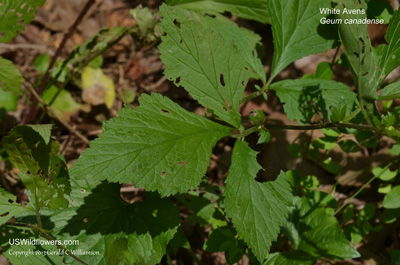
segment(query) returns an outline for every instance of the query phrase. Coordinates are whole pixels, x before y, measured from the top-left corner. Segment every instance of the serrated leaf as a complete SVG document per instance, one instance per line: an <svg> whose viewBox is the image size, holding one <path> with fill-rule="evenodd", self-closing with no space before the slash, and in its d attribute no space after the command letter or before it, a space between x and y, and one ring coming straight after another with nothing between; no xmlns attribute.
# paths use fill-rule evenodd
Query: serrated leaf
<svg viewBox="0 0 400 265"><path fill-rule="evenodd" d="M379 97L378 96L378 100L386 100L391 99L400 98L400 81L388 85L383 88Z"/></svg>
<svg viewBox="0 0 400 265"><path fill-rule="evenodd" d="M232 13L234 15L243 18L258 21L262 23L266 23L270 21L267 8L267 0L256 0L258 1L250 0L189 0L168 0L167 4L183 8L197 11L210 12L218 12L222 13L227 11Z"/></svg>
<svg viewBox="0 0 400 265"><path fill-rule="evenodd" d="M20 72L17 68L12 62L1 57L0 58L0 90L4 90L3 91L16 93L19 92L21 86L24 80ZM0 13L1 15L1 10Z"/></svg>
<svg viewBox="0 0 400 265"><path fill-rule="evenodd" d="M0 237L0 245L2 248L2 254L11 262L9 263L17 265L20 264L32 265L41 264L62 264L63 260L62 255L60 257L60 250L56 246L49 243L48 245L38 245L36 244L32 245L24 242L34 241L36 240L47 241L47 239L36 234L31 231L30 229L4 227L0 227L0 233L5 236ZM15 243L12 245L9 243L11 242ZM17 240L19 240L17 245Z"/></svg>
<svg viewBox="0 0 400 265"><path fill-rule="evenodd" d="M327 51L327 50L333 48L336 36L329 36L330 30L320 23L320 18L328 16L320 13L320 8L330 8L330 0L294 0L290 1L270 0L268 3L268 10L271 16L274 41L274 54L272 68L271 79L278 74L288 65L294 61L308 55Z"/></svg>
<svg viewBox="0 0 400 265"><path fill-rule="evenodd" d="M20 33L25 29L25 25L31 22L34 17L37 8L41 6L46 0L2 0L0 7L0 14L2 14L0 17L0 42L9 42L12 38L16 36Z"/></svg>
<svg viewBox="0 0 400 265"><path fill-rule="evenodd" d="M298 80L286 80L274 83L271 85L271 89L275 90L282 103L286 103L283 106L286 113L289 119L294 120L301 124L304 123L309 123L311 119L316 113L316 111L322 115L322 117L328 119L332 113L333 108L341 104L345 104L346 114L350 114L353 109L357 106L356 94L349 90L351 89L342 83L329 80L307 79L300 79Z"/></svg>
<svg viewBox="0 0 400 265"><path fill-rule="evenodd" d="M388 45L382 45L382 55L380 56L379 67L380 69L379 74L381 75L382 81L396 68L400 65L400 12L398 9L394 14L390 22L389 27L385 36L385 40L387 41Z"/></svg>
<svg viewBox="0 0 400 265"><path fill-rule="evenodd" d="M383 202L383 207L387 209L395 209L400 208L400 185L398 186L396 186L389 191L385 196Z"/></svg>
<svg viewBox="0 0 400 265"><path fill-rule="evenodd" d="M314 205L306 198L295 197L293 210L290 215L288 224L283 231L290 239L296 251L290 252L282 252L269 258L266 264L274 264L278 265L282 264L313 264L321 257L337 260L360 257L360 255L345 237L331 209L326 209L322 206L318 205Z"/></svg>
<svg viewBox="0 0 400 265"><path fill-rule="evenodd" d="M78 256L91 265L108 264L148 264L158 264L165 253L167 244L174 236L179 225L180 214L178 208L168 199L161 199L155 194L147 193L145 201L130 204L122 200L120 193L120 184L104 182L97 186L89 179L85 186L78 186L74 183L71 197L73 206L59 211L47 210L42 212L44 229L50 230L55 238L62 240L79 240L80 244L75 246L67 246L72 251L99 251L99 255L84 255ZM65 256L66 264L79 264L70 257ZM29 224L31 217L25 217L18 220Z"/></svg>
<svg viewBox="0 0 400 265"><path fill-rule="evenodd" d="M239 112L239 101L243 98L243 93L249 78L252 74L247 63L240 50L231 40L224 39L223 34L214 31L205 18L194 12L179 8L172 8L164 5L159 9L163 18L159 25L162 38L162 43L159 47L161 54L161 59L166 66L165 75L177 85L184 87L190 94L204 106L212 109L219 118L236 127L239 127L241 120L241 116Z"/></svg>
<svg viewBox="0 0 400 265"><path fill-rule="evenodd" d="M20 215L19 214L27 211L31 211L31 209L27 207L25 207L20 204L16 202L16 196L0 188L0 226L7 222L10 219L14 216Z"/></svg>
<svg viewBox="0 0 400 265"><path fill-rule="evenodd" d="M256 174L261 168L256 159L256 152L249 148L247 142L237 141L233 149L232 162L226 182L225 193L225 209L227 216L231 219L239 234L245 241L260 262L264 260L268 253L272 241L276 239L281 226L285 224L292 198L291 188L287 178L283 171L274 182L259 183L255 180Z"/></svg>
<svg viewBox="0 0 400 265"><path fill-rule="evenodd" d="M71 170L70 175L82 180L90 176L99 181L105 179L109 181L125 183L131 182L137 187L144 187L148 190L157 191L164 196L180 192L185 192L191 188L197 187L206 171L211 154L212 149L218 140L230 134L230 128L220 125L200 116L185 110L169 99L159 94L143 95L140 99L140 107L133 110L128 107L123 108L118 114L119 116L103 124L103 133L95 140L91 142L91 147L83 152Z"/></svg>
<svg viewBox="0 0 400 265"><path fill-rule="evenodd" d="M246 62L246 66L251 70L252 77L260 80L266 83L266 75L264 67L257 55L256 49L257 45L261 45L261 37L257 34L245 28L239 27L237 24L223 16L217 14L214 18L207 16L200 18L207 24L216 32L220 33L223 38L230 43L233 43L238 50L237 50L241 55Z"/></svg>
<svg viewBox="0 0 400 265"><path fill-rule="evenodd" d="M50 137L52 125L25 125L14 127L11 131L9 136L5 137L3 141L5 149L9 156L9 158L13 165L21 171L19 175L27 189L27 193L34 208L38 209L44 206L55 209L64 208L68 206L68 201L63 197L70 192L68 177L68 171L66 163L62 156L57 156L60 149L59 143L50 141Z"/></svg>
<svg viewBox="0 0 400 265"><path fill-rule="evenodd" d="M344 53L352 71L354 81L356 85L359 97L362 112L364 116L371 125L377 128L380 128L380 115L375 103L378 80L377 75L377 67L375 59L375 56L372 51L372 47L366 24L354 24L342 23L338 25L340 38L344 48ZM346 8L347 10L354 9L366 9L366 5L364 1L342 0L336 0L337 6L336 8L340 10L340 14L337 14L336 17L344 21L347 19L366 19L366 14L349 14L342 11Z"/></svg>

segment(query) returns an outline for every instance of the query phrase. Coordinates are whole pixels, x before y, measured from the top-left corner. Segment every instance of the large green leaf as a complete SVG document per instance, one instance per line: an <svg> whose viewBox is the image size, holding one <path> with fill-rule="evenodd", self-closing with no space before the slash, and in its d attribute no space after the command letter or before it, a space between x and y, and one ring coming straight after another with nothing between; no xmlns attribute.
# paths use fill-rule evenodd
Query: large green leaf
<svg viewBox="0 0 400 265"><path fill-rule="evenodd" d="M27 207L25 207L20 204L16 202L16 196L11 194L4 190L0 188L0 225L2 225L5 223L14 216L20 215L19 214L27 211L31 211L31 209Z"/></svg>
<svg viewBox="0 0 400 265"><path fill-rule="evenodd" d="M243 238L261 263L264 260L268 253L272 241L276 239L281 226L285 224L292 201L291 187L284 173L281 173L276 180L272 182L262 183L258 182L254 179L257 173L261 168L256 159L256 152L247 146L247 142L237 141L233 149L232 162L226 182L225 193L225 210L227 215L232 221L238 232Z"/></svg>
<svg viewBox="0 0 400 265"><path fill-rule="evenodd" d="M26 24L30 23L34 17L37 8L41 6L46 0L2 0L0 7L0 42L9 42L12 38L16 36L24 30Z"/></svg>
<svg viewBox="0 0 400 265"><path fill-rule="evenodd" d="M376 65L375 57L372 51L372 48L366 24L356 24L342 23L338 25L339 29L339 35L343 45L345 54L353 74L353 78L357 88L362 112L369 123L377 128L380 128L380 115L375 105L376 93L377 90ZM340 9L340 14L336 15L338 19L342 19L344 21L347 19L366 19L366 14L350 14L342 12L345 9L366 9L366 5L364 1L343 0L335 0L338 4L337 9Z"/></svg>
<svg viewBox="0 0 400 265"><path fill-rule="evenodd" d="M263 23L270 22L270 20L267 9L267 0L168 0L166 4L177 6L183 8L197 11L210 12L218 12L222 13L226 11L231 12L233 15L247 19L254 20L258 21Z"/></svg>
<svg viewBox="0 0 400 265"><path fill-rule="evenodd" d="M383 48L379 63L380 73L382 81L396 68L400 65L400 12L398 9L393 16L390 22L388 30L385 36L385 40L387 41L388 45L384 45Z"/></svg>
<svg viewBox="0 0 400 265"><path fill-rule="evenodd" d="M22 264L26 265L49 264L53 265L62 264L62 254L60 257L60 250L55 245L51 244L45 238L40 236L29 229L25 229L18 227L1 227L0 232L2 235L0 238L0 245L2 248L2 252L5 257L7 257L11 264L18 265ZM39 240L45 244L39 245L35 242Z"/></svg>
<svg viewBox="0 0 400 265"><path fill-rule="evenodd" d="M0 58L0 90L2 90L15 93L19 92L21 86L24 80L20 72L17 68L12 62L1 57Z"/></svg>
<svg viewBox="0 0 400 265"><path fill-rule="evenodd" d="M316 111L321 114L323 118L330 118L334 108L338 106L344 106L346 114L349 114L355 107L357 105L356 94L351 91L349 87L341 83L329 80L309 79L301 79L297 80L286 80L271 84L271 89L275 90L282 103L284 103L283 107L289 119L293 120L296 119L298 123L309 123L311 119L316 113Z"/></svg>
<svg viewBox="0 0 400 265"><path fill-rule="evenodd" d="M140 100L141 106L133 110L128 107L122 109L118 114L119 116L104 124L104 133L91 143L91 147L83 152L79 160L74 165L69 174L77 179L85 179L89 176L94 176L94 179L125 183L131 182L138 187L144 187L148 190L156 190L164 196L180 192L185 192L191 188L197 187L207 168L212 149L218 140L230 134L230 128L220 125L200 116L185 110L169 99L159 94L143 95Z"/></svg>
<svg viewBox="0 0 400 265"><path fill-rule="evenodd" d="M249 78L252 74L246 61L242 54L230 37L226 39L211 26L206 18L194 12L179 8L163 5L160 9L163 18L159 26L162 37L162 43L159 47L161 54L161 58L166 67L165 73L168 78L184 88L196 99L204 106L212 109L218 117L236 127L239 127L241 120L241 116L239 112L239 101L243 98L243 93ZM223 27L230 26L226 23L220 25Z"/></svg>
<svg viewBox="0 0 400 265"><path fill-rule="evenodd" d="M317 205L313 204L306 198L295 197L293 209L289 217L289 221L284 231L293 245L295 251L291 252L283 252L274 254L270 256L266 264L285 265L315 264L318 258L323 257L330 259L339 260L343 259L356 258L360 256L356 250L346 238L333 214L332 209L325 208L321 205Z"/></svg>
<svg viewBox="0 0 400 265"><path fill-rule="evenodd" d="M174 236L178 228L180 219L179 210L169 199L160 199L157 194L147 193L145 201L130 204L122 200L120 193L120 184L104 182L96 186L97 181L93 181L89 178L83 184L78 186L76 181L72 180L73 189L71 193L71 207L57 211L47 209L42 211L43 227L50 231L52 236L60 240L79 240L79 245L67 246L70 251L87 251L100 254L78 256L89 264L123 264L158 264L165 253L167 244ZM17 219L18 221L28 223L33 220L32 215ZM66 264L79 264L70 257L65 256Z"/></svg>
<svg viewBox="0 0 400 265"><path fill-rule="evenodd" d="M268 10L271 16L272 22L272 28L274 40L274 54L272 68L271 79L281 72L287 65L294 61L308 55L324 52L333 47L335 40L335 36L331 33L330 28L320 24L320 19L327 16L320 12L320 8L330 8L331 0L293 0L289 1L273 0L268 0Z"/></svg>

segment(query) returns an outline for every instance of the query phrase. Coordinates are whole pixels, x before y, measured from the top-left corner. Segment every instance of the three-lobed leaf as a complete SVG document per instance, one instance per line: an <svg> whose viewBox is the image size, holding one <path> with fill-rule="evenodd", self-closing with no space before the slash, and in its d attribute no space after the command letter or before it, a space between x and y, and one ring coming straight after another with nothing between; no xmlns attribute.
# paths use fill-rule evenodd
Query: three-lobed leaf
<svg viewBox="0 0 400 265"><path fill-rule="evenodd" d="M235 127L239 127L241 120L241 116L239 112L239 102L243 97L244 90L247 84L249 77L253 75L242 53L226 30L222 34L216 31L204 17L195 12L175 7L164 5L159 8L163 18L159 25L162 38L162 43L159 47L161 58L166 67L165 75L177 85L184 87L200 104L213 110L219 118ZM231 25L226 23L223 27ZM229 39L223 37L228 35Z"/></svg>
<svg viewBox="0 0 400 265"><path fill-rule="evenodd" d="M168 0L167 4L179 7L197 11L210 12L218 12L222 13L227 11L232 13L234 15L243 18L258 21L262 23L270 23L270 19L267 8L267 0Z"/></svg>
<svg viewBox="0 0 400 265"><path fill-rule="evenodd" d="M287 178L282 172L275 181L264 183L257 182L255 179L257 173L261 168L256 159L256 152L250 148L246 142L242 141L237 141L234 147L232 157L232 162L226 182L225 193L225 209L227 216L231 219L239 234L245 241L260 262L265 259L271 246L272 241L276 239L280 230L280 226L284 225L289 212L289 207L292 202L291 188Z"/></svg>
<svg viewBox="0 0 400 265"><path fill-rule="evenodd" d="M272 29L274 40L274 54L273 58L271 78L273 78L283 70L288 65L294 61L308 55L327 51L329 49L333 48L336 37L331 33L330 29L320 24L320 19L327 16L320 12L320 8L330 8L331 0L294 0L290 1L268 0L268 10L271 16L272 24Z"/></svg>
<svg viewBox="0 0 400 265"><path fill-rule="evenodd" d="M74 165L69 174L77 179L84 180L88 177L92 177L96 180L102 180L106 179L111 182L127 183L131 182L137 187L144 187L148 190L157 191L164 196L189 190L198 186L207 169L212 149L218 140L229 135L231 129L211 121L205 118L185 110L169 99L159 94L142 95L139 107L133 110L128 107L121 109L118 117L104 123L104 131L99 138L91 142L91 147L83 152L79 160Z"/></svg>

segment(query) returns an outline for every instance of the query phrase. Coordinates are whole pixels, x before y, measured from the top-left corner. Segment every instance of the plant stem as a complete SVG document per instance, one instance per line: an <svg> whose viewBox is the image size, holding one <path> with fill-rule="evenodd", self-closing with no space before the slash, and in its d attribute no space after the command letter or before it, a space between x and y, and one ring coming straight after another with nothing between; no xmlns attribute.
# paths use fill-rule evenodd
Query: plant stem
<svg viewBox="0 0 400 265"><path fill-rule="evenodd" d="M343 203L343 205L337 210L336 210L334 214L336 215L338 213L346 206L347 206L349 202L353 199L367 187L371 182L377 178L378 178L384 173L388 170L391 165L397 162L397 160L394 161L385 166L380 173L374 176L366 183L355 193Z"/></svg>
<svg viewBox="0 0 400 265"><path fill-rule="evenodd" d="M267 83L265 83L261 89L248 95L248 96L240 100L239 103L244 103L252 99L261 95L266 92L269 88L270 85L272 81L272 78L270 78Z"/></svg>
<svg viewBox="0 0 400 265"><path fill-rule="evenodd" d="M95 0L88 0L86 4L78 16L75 21L70 27L68 31L64 36L60 44L51 60L49 65L42 79L37 92L38 92L39 96L43 91L47 82L50 77L50 72L54 66L57 59L60 55L66 43L73 33L85 15L86 15L90 8L95 2ZM22 124L28 124L32 122L36 117L38 110L37 103L39 102L35 96L32 101L32 104L28 113L22 121Z"/></svg>
<svg viewBox="0 0 400 265"><path fill-rule="evenodd" d="M57 115L51 107L46 104L34 89L29 83L25 82L27 84L26 86L37 100L46 110L47 111L53 115L60 123L72 133L74 134L86 144L89 145L89 140L80 133L67 122Z"/></svg>
<svg viewBox="0 0 400 265"><path fill-rule="evenodd" d="M338 54L340 49L341 45L338 45L335 52L334 57L332 59L331 63L331 67L333 67L333 65L334 65Z"/></svg>
<svg viewBox="0 0 400 265"><path fill-rule="evenodd" d="M42 236L48 240L54 242L57 247L58 248L64 251L64 253L70 256L74 259L80 263L84 265L89 265L84 261L82 260L78 257L71 253L68 249L63 246L59 244L58 244L57 240L52 237L46 233L46 231L42 228L37 226L21 223L12 223L8 222L4 224L8 226L12 226L23 227L28 228L32 230L37 230L41 236Z"/></svg>
<svg viewBox="0 0 400 265"><path fill-rule="evenodd" d="M324 123L326 124L322 124L304 125L305 126L299 125L288 125L282 124L284 125L276 124L264 124L265 128L269 129L273 129L294 130L314 130L328 128L351 128L361 130L374 130L373 126L367 125L346 124L344 123Z"/></svg>

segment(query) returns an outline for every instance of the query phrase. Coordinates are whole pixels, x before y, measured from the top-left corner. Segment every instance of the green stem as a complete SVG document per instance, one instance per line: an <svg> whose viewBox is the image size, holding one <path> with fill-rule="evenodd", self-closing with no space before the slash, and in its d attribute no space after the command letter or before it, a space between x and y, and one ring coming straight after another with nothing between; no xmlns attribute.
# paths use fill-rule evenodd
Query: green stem
<svg viewBox="0 0 400 265"><path fill-rule="evenodd" d="M267 83L265 83L261 89L248 95L248 96L242 99L241 99L239 103L244 103L256 97L260 96L268 90L270 85L272 81L272 78L270 78Z"/></svg>
<svg viewBox="0 0 400 265"><path fill-rule="evenodd" d="M326 124L322 124L304 125L305 126L299 125L288 125L282 124L284 125L276 124L264 124L265 128L269 129L273 129L294 130L314 130L328 128L351 128L361 130L374 130L373 126L367 125L346 124L344 123L324 123Z"/></svg>
<svg viewBox="0 0 400 265"><path fill-rule="evenodd" d="M378 178L384 173L388 170L391 165L397 162L397 160L394 161L385 166L380 173L374 176L366 183L355 193L343 203L343 204L339 209L335 211L335 215L341 211L344 207L348 205L351 200L353 199L367 187L371 182L377 178Z"/></svg>

